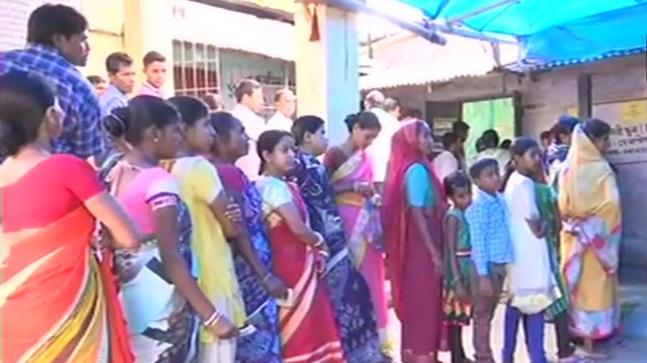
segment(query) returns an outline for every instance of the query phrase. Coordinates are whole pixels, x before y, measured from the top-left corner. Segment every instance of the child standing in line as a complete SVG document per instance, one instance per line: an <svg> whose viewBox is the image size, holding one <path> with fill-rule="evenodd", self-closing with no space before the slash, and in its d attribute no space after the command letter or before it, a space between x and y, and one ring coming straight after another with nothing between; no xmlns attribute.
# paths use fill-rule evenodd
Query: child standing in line
<svg viewBox="0 0 647 363"><path fill-rule="evenodd" d="M541 166L541 153L537 142L529 138L519 138L513 144L511 150L514 162L514 169L509 173L505 187L504 196L509 212L509 224L514 256L514 261L510 265L508 271L508 279L510 298L507 305L505 315L504 344L502 355L502 363L513 363L516 347L519 324L524 319L526 323L526 337L531 363L547 363L544 347L544 311L560 296L551 267L548 246L545 237L547 227L538 210L534 178Z"/></svg>
<svg viewBox="0 0 647 363"><path fill-rule="evenodd" d="M453 363L466 363L471 362L466 356L462 342L462 327L469 325L472 317L471 278L474 273L474 267L471 258L471 246L468 226L465 216L465 211L472 202L472 185L470 179L465 173L458 171L450 174L444 180L444 186L446 194L452 203L452 208L448 211L444 220L445 245L444 292L444 303L445 323L448 329L450 351Z"/></svg>
<svg viewBox="0 0 647 363"><path fill-rule="evenodd" d="M472 259L476 272L473 277L472 282L474 324L473 341L477 363L494 363L490 341L491 321L498 303L506 273L506 266L513 261L513 254L512 245L508 223L508 210L504 199L498 192L501 185L501 177L496 159L483 158L470 167L470 175L477 186L473 202L467 209L465 215L469 227L470 239L472 247Z"/></svg>

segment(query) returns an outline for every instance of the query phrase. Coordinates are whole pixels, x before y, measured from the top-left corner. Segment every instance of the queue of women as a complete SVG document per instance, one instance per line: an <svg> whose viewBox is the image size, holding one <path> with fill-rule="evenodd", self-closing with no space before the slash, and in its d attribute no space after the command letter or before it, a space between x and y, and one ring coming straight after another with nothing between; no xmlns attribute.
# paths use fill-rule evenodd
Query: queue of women
<svg viewBox="0 0 647 363"><path fill-rule="evenodd" d="M556 139L571 148L559 167L557 189L547 185L539 145L533 140L521 137L512 145L513 165L503 184L495 159L478 160L467 173L458 171L439 181L427 156L433 148L432 132L426 123L418 120L403 123L393 137L387 177L380 194L372 185L371 164L365 151L380 131L380 122L370 111L347 117L349 136L343 144L328 148L323 119L306 115L296 120L291 133L271 129L260 135L255 146L261 161L261 177L252 184L234 162L248 153L249 140L240 121L227 112L210 113L200 100L182 95L166 101L150 96L138 96L106 117L103 123L117 151L98 171L76 156L49 153L50 141L60 133L60 114L54 94L41 79L26 73L13 72L0 76L0 149L9 156L0 167L1 215L0 300L3 362L309 362L389 362L386 337L377 328L384 298L384 282L379 279L383 253L392 287L394 309L402 324L402 361L436 363L443 335L447 337L453 363L470 362L463 348L462 328L474 320L475 359L479 362L495 362L489 342L490 322L505 278L508 282L503 363L512 363L519 321L524 323L532 363L547 362L543 346L545 320L556 323L560 361L574 361L573 337L583 338L589 358L604 357L593 349L592 341L610 336L619 326L616 294L620 214L615 174L604 158L610 127L597 119L578 124Z"/></svg>

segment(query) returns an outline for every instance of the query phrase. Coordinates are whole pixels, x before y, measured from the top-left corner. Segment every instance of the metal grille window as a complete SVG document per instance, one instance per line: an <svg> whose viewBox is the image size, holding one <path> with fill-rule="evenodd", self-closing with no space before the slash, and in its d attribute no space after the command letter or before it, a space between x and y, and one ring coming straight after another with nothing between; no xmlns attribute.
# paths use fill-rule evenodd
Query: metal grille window
<svg viewBox="0 0 647 363"><path fill-rule="evenodd" d="M175 92L178 95L186 95L199 96L210 93L218 93L218 56L216 47L212 45L199 44L175 40L173 43L173 65Z"/></svg>

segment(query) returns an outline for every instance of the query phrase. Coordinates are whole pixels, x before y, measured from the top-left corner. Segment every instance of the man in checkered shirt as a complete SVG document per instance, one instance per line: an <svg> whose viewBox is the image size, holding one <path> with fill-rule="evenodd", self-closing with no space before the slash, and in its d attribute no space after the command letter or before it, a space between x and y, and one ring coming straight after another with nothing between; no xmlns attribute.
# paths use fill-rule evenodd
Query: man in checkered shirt
<svg viewBox="0 0 647 363"><path fill-rule="evenodd" d="M88 23L84 17L73 8L61 5L48 5L37 8L30 16L28 23L27 46L23 49L0 53L0 75L15 70L31 72L40 75L51 84L55 91L63 114L62 131L59 137L53 140L52 151L56 153L68 153L83 158L91 158L97 164L106 153L107 144L101 124L99 103L91 85L74 66L82 66L86 64L89 51L87 36Z"/></svg>

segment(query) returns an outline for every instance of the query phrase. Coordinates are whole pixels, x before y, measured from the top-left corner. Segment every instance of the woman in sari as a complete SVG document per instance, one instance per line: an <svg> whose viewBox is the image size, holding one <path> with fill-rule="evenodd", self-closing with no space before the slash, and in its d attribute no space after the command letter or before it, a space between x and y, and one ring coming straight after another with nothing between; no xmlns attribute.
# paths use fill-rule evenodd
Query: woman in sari
<svg viewBox="0 0 647 363"><path fill-rule="evenodd" d="M383 218L388 245L387 258L390 276L392 282L395 310L402 324L402 358L404 363L436 363L441 334L442 312L441 306L443 261L442 257L443 239L442 223L447 208L443 191L426 156L431 151L433 144L430 127L422 121L415 121L403 125L393 138L392 152L385 184L385 202L383 208Z"/></svg>
<svg viewBox="0 0 647 363"><path fill-rule="evenodd" d="M350 363L361 363L384 362L386 358L381 352L379 338L369 288L361 274L354 267L350 259L344 231L338 209L335 203L335 196L325 167L316 159L326 151L328 143L326 138L324 120L315 116L303 116L295 121L292 128L293 135L299 148L296 154L296 166L289 176L298 186L306 204L311 228L323 235L331 256L327 265L325 277L341 338L346 360Z"/></svg>
<svg viewBox="0 0 647 363"><path fill-rule="evenodd" d="M387 325L388 309L385 288L384 257L381 238L382 232L379 214L379 197L373 186L373 174L370 160L365 150L377 136L381 129L380 123L375 114L368 112L348 116L345 121L350 134L347 140L339 146L330 148L325 154L324 163L331 177L330 181L336 194L336 201L347 241L350 255L354 265L361 273L369 286L381 342L385 351L389 350L387 335Z"/></svg>
<svg viewBox="0 0 647 363"><path fill-rule="evenodd" d="M288 183L284 180L285 175L294 167L294 141L289 133L272 129L261 134L257 144L257 151L261 161L262 177L255 183L262 197L264 219L268 228L272 252L274 272L289 288L286 298L279 301L280 309L280 328L284 361L291 363L309 363L313 362L330 363L344 362L343 353L326 286L318 282L325 270L325 259L328 254L323 237L309 228L307 224L307 210L295 186Z"/></svg>
<svg viewBox="0 0 647 363"><path fill-rule="evenodd" d="M278 363L282 362L280 345L278 307L275 299L285 298L287 291L284 283L272 273L272 257L269 241L262 217L261 197L258 191L252 184L242 170L235 166L235 162L248 153L249 139L244 130L241 122L228 112L217 112L210 115L209 120L216 133L216 141L212 148L212 161L215 165L229 196L235 199L241 208L244 220L239 238L235 239L234 263L248 318L247 322L255 327L256 331L252 334L239 337L236 357L236 361L242 363Z"/></svg>
<svg viewBox="0 0 647 363"><path fill-rule="evenodd" d="M122 299L127 315L133 348L137 362L189 362L195 357L196 315L200 318L204 328L219 338L228 339L236 335L236 328L200 289L191 273L192 256L191 245L191 219L180 197L181 193L180 186L174 177L158 165L160 159L170 159L176 156L181 145L180 116L174 107L161 99L151 96L138 96L130 101L127 112L117 121L121 124L114 128L117 137L124 135L131 148L108 174L108 181L112 192L143 231L155 238L136 251L117 251L116 265L122 284Z"/></svg>
<svg viewBox="0 0 647 363"><path fill-rule="evenodd" d="M611 336L619 326L618 282L617 277L620 239L622 230L619 192L614 172L604 155L609 146L610 126L604 122L594 118L575 128L570 152L564 169L559 180L559 206L565 226L561 236L561 269L570 294L570 327L571 333L584 339L586 353L595 357L600 355L593 353L594 341Z"/></svg>
<svg viewBox="0 0 647 363"><path fill-rule="evenodd" d="M181 196L190 213L193 227L191 244L196 257L198 284L204 293L224 316L238 326L245 324L245 313L241 295L234 269L232 251L226 238L237 238L239 233L237 223L232 222L227 216L234 210L228 210L228 198L216 169L203 155L208 155L213 143L214 132L209 121L207 106L199 99L188 96L177 96L169 99L169 103L175 106L180 113L184 140L183 146L177 158L163 161L162 166L174 175L180 184ZM218 362L228 363L234 361L236 354L236 339L219 339L204 328L200 335L200 361L205 363Z"/></svg>
<svg viewBox="0 0 647 363"><path fill-rule="evenodd" d="M282 362L281 353L281 342L279 334L279 316L278 306L275 299L286 298L287 290L283 282L272 273L272 253L268 236L263 221L263 213L261 196L242 170L234 163L249 152L249 139L240 121L228 112L217 112L210 115L209 120L216 133L216 141L212 148L212 161L216 166L218 173L226 186L228 195L234 198L242 209L244 221L241 236L235 240L234 263L247 314L247 322L256 328L254 334L239 337L236 353L236 362L247 363L273 363Z"/></svg>
<svg viewBox="0 0 647 363"><path fill-rule="evenodd" d="M53 93L45 83L35 76L19 71L0 76L0 153L9 155L0 167L0 308L2 339L0 361L128 363L134 362L114 279L106 259L99 261L91 250L91 241L97 218L113 235L113 247L127 249L137 248L139 236L135 226L102 186L95 172L87 162L70 155L50 155L51 140L59 134L61 128L59 111Z"/></svg>
<svg viewBox="0 0 647 363"><path fill-rule="evenodd" d="M546 319L554 324L556 340L558 350L557 354L560 363L566 363L576 361L575 350L570 341L570 337L568 329L568 291L566 287L560 271L559 236L561 229L561 220L555 190L547 184L545 174L543 170L535 177L535 194L537 201L537 205L541 219L546 223L545 237L548 247L550 257L551 269L560 292L559 297L544 312Z"/></svg>

